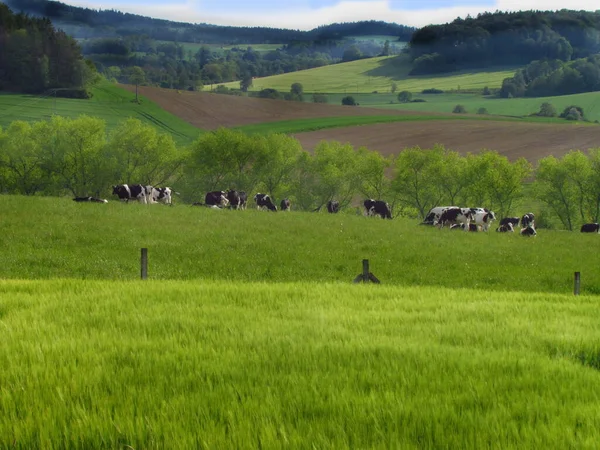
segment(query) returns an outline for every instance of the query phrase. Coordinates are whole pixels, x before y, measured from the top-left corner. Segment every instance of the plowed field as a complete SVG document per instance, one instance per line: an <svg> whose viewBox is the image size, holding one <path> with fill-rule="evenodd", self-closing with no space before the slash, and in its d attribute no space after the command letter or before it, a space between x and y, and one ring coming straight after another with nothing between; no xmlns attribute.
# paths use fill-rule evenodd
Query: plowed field
<svg viewBox="0 0 600 450"><path fill-rule="evenodd" d="M363 146L387 155L397 153L406 147L419 146L427 149L437 143L462 153L479 151L483 149L495 150L512 160L523 156L532 162L549 155L561 156L572 149L586 149L600 146L600 126L593 126L569 123L561 124L551 124L481 120L429 120L417 122L402 122L329 129L295 134L297 138L308 151L322 140L334 140L350 143L356 147ZM381 115L423 115L423 112L392 111L383 109L294 102L230 96L210 93L199 93L147 87L140 87L140 93L168 111L195 126L206 130L276 121L321 117ZM134 90L134 86L122 86L127 89Z"/></svg>

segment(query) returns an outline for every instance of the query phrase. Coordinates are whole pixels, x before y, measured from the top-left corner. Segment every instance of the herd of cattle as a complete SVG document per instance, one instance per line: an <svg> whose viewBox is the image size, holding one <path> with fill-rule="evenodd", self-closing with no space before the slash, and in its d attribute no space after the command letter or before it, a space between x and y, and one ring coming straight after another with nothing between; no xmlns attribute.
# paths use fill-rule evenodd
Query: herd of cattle
<svg viewBox="0 0 600 450"><path fill-rule="evenodd" d="M439 228L447 226L451 229L457 229L467 231L488 231L491 224L496 218L494 212L484 208L464 208L453 206L439 206L431 209L421 224L435 226ZM172 189L168 187L156 187L152 186L120 184L113 186L113 193L122 201L134 200L145 204L160 203L172 205ZM248 199L246 191L228 190L226 191L213 191L206 193L204 202L193 203L193 206L202 206L219 209L227 208L234 209L246 209ZM506 217L501 219L497 228L496 232L514 232L518 226L522 236L536 236L534 213L525 213L522 217ZM391 209L388 203L381 200L368 199L363 202L365 210L365 215L373 217L378 216L384 219L392 219ZM257 193L253 199L257 208L277 212L278 208L268 194ZM587 223L582 226L580 231L600 233L600 223ZM81 202L87 202L108 203L106 199L91 197L75 197L72 201ZM329 213L338 213L340 209L339 201L331 200L326 203L326 208ZM280 201L279 210L284 211L291 211L291 202L287 198Z"/></svg>

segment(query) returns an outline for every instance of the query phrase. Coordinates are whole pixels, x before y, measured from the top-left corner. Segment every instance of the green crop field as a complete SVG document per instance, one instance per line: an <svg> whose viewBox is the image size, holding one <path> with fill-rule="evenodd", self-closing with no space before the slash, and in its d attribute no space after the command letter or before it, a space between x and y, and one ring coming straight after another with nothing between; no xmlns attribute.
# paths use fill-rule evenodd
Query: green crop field
<svg viewBox="0 0 600 450"><path fill-rule="evenodd" d="M254 79L251 91L259 91L266 88L272 88L288 93L292 84L297 82L302 84L305 92L337 93L346 94L381 92L390 92L392 83L395 82L399 91L405 90L419 92L424 89L433 88L445 90L454 89L467 90L500 87L504 78L511 77L514 73L516 68L507 68L485 71L464 71L433 76L408 76L411 64L407 55L371 58L267 77ZM229 88L239 88L239 82L223 83Z"/></svg>
<svg viewBox="0 0 600 450"><path fill-rule="evenodd" d="M187 144L198 136L200 130L164 110L143 96L140 96L141 104L135 103L135 94L127 91L111 83L103 81L92 89L93 97L89 100L56 98L52 96L40 96L20 94L0 94L0 126L6 127L11 122L15 120L35 121L48 119L54 114L74 118L84 114L100 118L106 121L109 130L127 118L132 117L154 126L161 131L171 134L179 144Z"/></svg>

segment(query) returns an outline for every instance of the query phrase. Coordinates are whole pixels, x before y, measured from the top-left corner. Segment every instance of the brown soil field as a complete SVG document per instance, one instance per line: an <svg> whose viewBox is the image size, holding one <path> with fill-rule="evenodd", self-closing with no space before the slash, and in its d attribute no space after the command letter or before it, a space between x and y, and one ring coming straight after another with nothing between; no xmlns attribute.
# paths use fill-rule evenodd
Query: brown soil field
<svg viewBox="0 0 600 450"><path fill-rule="evenodd" d="M442 144L447 148L463 153L480 151L484 149L494 150L513 160L523 156L534 164L540 158L551 155L559 157L572 149L584 150L594 147L600 147L600 126L570 123L560 124L550 124L485 120L429 120L417 122L401 122L330 129L294 134L306 150L312 150L321 140L333 140L351 144L355 147L363 146L386 155L395 154L408 147L430 148L436 144ZM422 112L391 111L383 109L294 102L231 96L211 93L180 91L148 87L139 87L140 93L166 110L199 128L207 130L267 122L306 118L357 115L422 115ZM134 91L134 86L122 85L126 89Z"/></svg>

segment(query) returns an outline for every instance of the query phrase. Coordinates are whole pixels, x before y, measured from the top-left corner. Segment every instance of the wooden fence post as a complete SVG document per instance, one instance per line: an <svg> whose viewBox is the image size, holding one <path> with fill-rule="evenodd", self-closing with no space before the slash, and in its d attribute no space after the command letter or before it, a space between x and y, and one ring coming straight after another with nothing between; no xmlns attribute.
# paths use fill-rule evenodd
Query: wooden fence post
<svg viewBox="0 0 600 450"><path fill-rule="evenodd" d="M369 280L369 260L367 259L363 259L362 262L363 270L362 275L362 279L363 283L367 283Z"/></svg>
<svg viewBox="0 0 600 450"><path fill-rule="evenodd" d="M141 277L142 281L147 279L148 269L148 253L147 248L141 248Z"/></svg>
<svg viewBox="0 0 600 450"><path fill-rule="evenodd" d="M580 291L580 272L574 272L574 295L579 295Z"/></svg>

